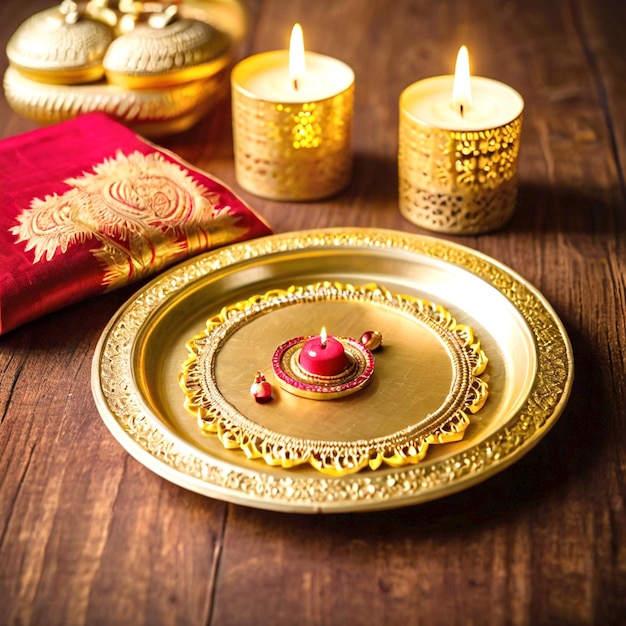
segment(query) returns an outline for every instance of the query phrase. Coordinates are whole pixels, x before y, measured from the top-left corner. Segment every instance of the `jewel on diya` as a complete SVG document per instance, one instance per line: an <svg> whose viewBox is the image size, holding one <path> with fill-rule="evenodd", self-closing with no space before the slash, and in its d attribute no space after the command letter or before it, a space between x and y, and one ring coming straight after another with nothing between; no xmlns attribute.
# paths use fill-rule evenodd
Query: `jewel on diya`
<svg viewBox="0 0 626 626"><path fill-rule="evenodd" d="M349 337L328 335L324 327L318 335L295 337L281 344L274 353L272 360L272 367L279 386L289 393L305 398L323 400L339 398L346 396L362 389L369 383L374 372L375 362L372 352L382 346L382 335L377 331L366 331L359 340ZM258 402L267 401L267 388L252 385L259 393L252 392ZM263 375L258 373L256 383L267 382L258 378Z"/></svg>

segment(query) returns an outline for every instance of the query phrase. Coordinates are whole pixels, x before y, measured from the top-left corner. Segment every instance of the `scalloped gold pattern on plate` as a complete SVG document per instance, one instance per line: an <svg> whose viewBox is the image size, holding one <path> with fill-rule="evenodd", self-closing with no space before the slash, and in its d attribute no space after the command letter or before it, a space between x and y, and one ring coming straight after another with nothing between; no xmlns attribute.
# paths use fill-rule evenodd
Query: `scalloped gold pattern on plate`
<svg viewBox="0 0 626 626"><path fill-rule="evenodd" d="M326 281L314 284L273 290L223 308L220 313L207 321L206 330L187 342L189 357L183 365L179 381L186 395L185 407L196 416L203 432L216 434L226 449L242 449L250 459L262 459L270 465L290 468L308 463L318 471L333 476L351 474L367 468L375 470L382 466L398 467L419 462L426 456L429 445L461 440L469 422L469 416L482 408L488 396L487 383L479 378L487 364L487 358L471 328L457 323L450 313L441 306L419 298L392 293L382 286L371 284L361 287ZM228 340L238 328L261 315L299 303L315 303L324 300L347 302L362 302L400 312L433 331L447 350L453 364L450 390L442 405L434 412L416 419L414 424L386 436L367 440L360 438L348 442L304 439L273 431L249 419L228 402L221 393L215 377L215 361L224 342Z"/></svg>

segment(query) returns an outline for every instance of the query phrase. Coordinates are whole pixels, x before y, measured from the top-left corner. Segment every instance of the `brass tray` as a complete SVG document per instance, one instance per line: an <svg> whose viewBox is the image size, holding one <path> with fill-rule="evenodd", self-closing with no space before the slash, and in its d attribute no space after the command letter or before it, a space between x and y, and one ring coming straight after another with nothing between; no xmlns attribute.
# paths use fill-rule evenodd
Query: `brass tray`
<svg viewBox="0 0 626 626"><path fill-rule="evenodd" d="M304 513L366 511L412 505L448 495L476 484L511 465L539 441L559 417L567 401L573 380L572 348L563 325L545 298L523 278L493 259L462 246L439 239L394 231L345 228L286 233L235 245L201 255L171 269L144 287L117 312L102 334L93 359L92 390L99 411L107 427L130 454L155 473L183 487L222 500L260 508ZM268 291L329 280L358 285L377 283L396 293L411 295L443 305L459 323L471 326L489 358L487 370L490 397L482 409L473 417L462 441L431 446L425 459L418 464L330 477L308 467L284 468L249 459L239 450L227 450L215 436L203 434L186 407L177 377L187 356L186 342L204 329L206 321L224 307ZM384 328L390 343L380 381L396 385L394 394L377 393L376 384L355 401L349 399L327 402L285 399L259 407L244 393L239 408L277 431L334 439L378 435L389 419L395 429L399 420L411 419L407 408L434 401L429 395L443 383L424 363L414 371L413 365L421 360L419 345L414 346L415 359L410 358L412 338L401 322L376 309L357 315L328 312L336 326ZM267 368L273 347L286 337L318 331L320 313L301 315L279 311L280 318L255 321L262 326L248 330L227 352L241 362L242 381L253 382L247 372ZM404 348L404 358L393 362L394 346ZM229 375L227 394L237 387Z"/></svg>

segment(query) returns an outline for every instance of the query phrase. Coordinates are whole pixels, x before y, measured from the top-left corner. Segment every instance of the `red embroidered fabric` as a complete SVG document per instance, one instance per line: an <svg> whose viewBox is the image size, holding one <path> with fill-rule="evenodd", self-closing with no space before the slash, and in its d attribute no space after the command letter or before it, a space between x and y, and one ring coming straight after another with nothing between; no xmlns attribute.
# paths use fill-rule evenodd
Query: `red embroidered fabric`
<svg viewBox="0 0 626 626"><path fill-rule="evenodd" d="M152 144L101 113L92 113L66 122L0 141L0 334L36 318L80 300L146 277L190 256L215 247L270 234L271 230L264 220L219 181L183 162L175 155Z"/></svg>

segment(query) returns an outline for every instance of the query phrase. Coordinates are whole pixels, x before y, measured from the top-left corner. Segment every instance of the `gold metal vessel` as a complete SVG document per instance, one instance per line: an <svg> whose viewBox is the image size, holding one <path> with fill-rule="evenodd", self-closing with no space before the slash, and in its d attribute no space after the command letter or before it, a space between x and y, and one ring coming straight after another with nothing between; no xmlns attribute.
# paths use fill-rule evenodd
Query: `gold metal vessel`
<svg viewBox="0 0 626 626"><path fill-rule="evenodd" d="M316 60L326 72L341 76L342 88L336 93L307 101L290 100L285 94L269 98L260 97L249 89L250 78L263 73L267 68L288 67L288 52L279 50L254 55L239 62L231 73L232 109L235 168L237 180L241 187L258 196L282 201L291 200L306 201L328 197L339 192L348 185L352 174L352 149L351 144L355 86L353 70L339 60L312 53L307 55L308 63Z"/></svg>
<svg viewBox="0 0 626 626"><path fill-rule="evenodd" d="M117 38L109 45L102 62L107 79L112 84L131 89L154 88L166 87L209 77L226 66L229 59L230 40L228 36L207 23L199 20L182 18L177 18L175 12L170 12L152 15L162 19L150 19L144 24L137 25L132 31Z"/></svg>
<svg viewBox="0 0 626 626"><path fill-rule="evenodd" d="M106 52L114 37L112 29L107 25L84 16L75 2L64 0L61 4L33 15L18 28L9 40L6 51L10 64L27 78L45 83L62 84L76 84L96 81L102 78L104 72L102 61Z"/></svg>
<svg viewBox="0 0 626 626"><path fill-rule="evenodd" d="M475 485L511 465L541 440L565 408L573 380L572 350L565 329L546 299L518 274L487 256L448 241L394 231L342 228L281 234L223 248L194 258L169 270L144 287L115 315L101 336L93 361L92 388L96 404L108 428L130 454L164 478L205 495L254 507L305 513L363 511L411 505L441 497ZM182 365L188 357L186 341L203 332L207 321L225 308L258 294L326 280L355 285L376 282L391 290L441 304L458 323L472 327L490 361L482 376L489 384L489 399L470 422L461 441L432 446L426 458L415 465L366 469L355 474L328 476L310 467L269 466L247 457L243 450L227 449L217 437L205 435L184 405L186 398L177 381ZM416 332L414 322L382 307L356 303L358 314L325 301L313 306L282 308L245 325L223 345L214 380L221 394L245 417L285 436L332 442L375 439L411 426L417 415L433 412L450 386L450 360L428 333ZM308 401L286 393L276 402L259 405L250 394L251 372L270 371L272 351L287 337L319 332L321 319L338 334L352 335L372 327L382 332L386 341L372 381L363 391L347 398L325 402Z"/></svg>
<svg viewBox="0 0 626 626"><path fill-rule="evenodd" d="M10 63L4 77L3 86L8 103L18 113L42 125L57 123L84 113L100 111L151 138L185 130L197 122L228 90L228 67L236 59L238 47L247 28L247 17L239 0L190 0L169 6L157 3L91 1L78 3L64 0L61 5L34 15L17 29L7 48ZM60 62L58 58L71 59L72 63Z"/></svg>
<svg viewBox="0 0 626 626"><path fill-rule="evenodd" d="M445 127L439 128L423 122L411 112L410 103L414 97L413 93L419 83L406 88L400 96L399 143L398 149L399 207L403 216L412 223L432 231L456 234L473 234L493 231L505 225L514 213L517 196L517 172L523 113L523 100L517 92L505 86L515 103L511 120L495 127L476 130L453 130ZM494 83L483 78L475 78L476 81Z"/></svg>

